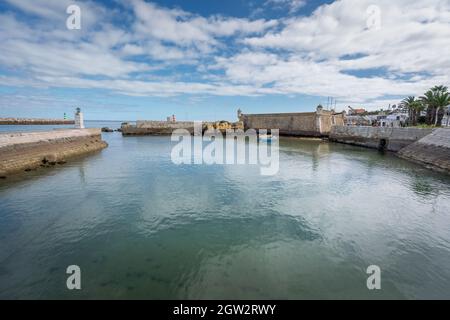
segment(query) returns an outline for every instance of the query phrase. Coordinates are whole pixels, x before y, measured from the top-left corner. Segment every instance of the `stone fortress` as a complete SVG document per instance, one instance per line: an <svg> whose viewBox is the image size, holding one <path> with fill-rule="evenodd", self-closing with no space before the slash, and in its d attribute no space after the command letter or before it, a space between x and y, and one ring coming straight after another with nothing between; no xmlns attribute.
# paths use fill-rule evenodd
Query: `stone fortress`
<svg viewBox="0 0 450 320"><path fill-rule="evenodd" d="M279 129L280 135L289 136L323 137L327 137L331 130L332 126L344 126L344 112L337 113L332 110L325 110L320 104L314 112L284 113L256 114L244 114L238 109L238 118L243 124L245 130L250 129Z"/></svg>
<svg viewBox="0 0 450 320"><path fill-rule="evenodd" d="M345 112L337 113L332 110L325 110L320 104L314 112L284 113L254 114L245 114L238 110L237 114L239 122L231 123L224 121L213 123L204 122L205 128L226 129L253 129L257 130L264 129L279 129L280 135L289 136L322 137L328 137L331 130L332 126L343 126L345 122ZM164 135L171 134L174 129L186 129L193 133L194 122L190 121L176 121L168 119L167 121L136 120L136 125L124 124L121 129L123 135Z"/></svg>

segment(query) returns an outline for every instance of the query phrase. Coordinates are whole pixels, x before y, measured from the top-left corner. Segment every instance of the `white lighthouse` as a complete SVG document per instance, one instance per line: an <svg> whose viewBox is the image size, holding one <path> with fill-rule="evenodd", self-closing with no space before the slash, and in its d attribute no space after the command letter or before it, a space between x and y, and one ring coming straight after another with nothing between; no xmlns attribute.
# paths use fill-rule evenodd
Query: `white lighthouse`
<svg viewBox="0 0 450 320"><path fill-rule="evenodd" d="M75 128L79 129L83 129L85 128L84 125L83 113L81 112L80 108L77 108L75 114Z"/></svg>

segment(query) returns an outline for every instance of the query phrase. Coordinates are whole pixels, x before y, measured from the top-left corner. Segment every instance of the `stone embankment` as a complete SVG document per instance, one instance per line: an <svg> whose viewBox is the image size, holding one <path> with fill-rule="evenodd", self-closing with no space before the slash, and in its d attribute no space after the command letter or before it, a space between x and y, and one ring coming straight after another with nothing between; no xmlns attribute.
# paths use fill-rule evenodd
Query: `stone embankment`
<svg viewBox="0 0 450 320"><path fill-rule="evenodd" d="M329 139L332 141L395 152L400 157L420 164L427 168L443 172L450 173L450 128L428 129L430 128L398 128L376 127L348 126L336 126L332 128Z"/></svg>
<svg viewBox="0 0 450 320"><path fill-rule="evenodd" d="M358 126L332 126L329 138L331 141L338 142L383 150L386 150L396 152L422 138L430 134L433 129L419 128L400 128L380 127Z"/></svg>
<svg viewBox="0 0 450 320"><path fill-rule="evenodd" d="M411 161L422 164L429 168L450 173L450 128L443 128L435 130L430 134L409 145L398 152L398 156Z"/></svg>
<svg viewBox="0 0 450 320"><path fill-rule="evenodd" d="M100 129L65 129L59 130L40 132L8 133L0 134L0 177L4 178L15 173L32 170L41 167L46 167L64 163L69 159L73 157L93 152L107 147L107 143L102 140Z"/></svg>
<svg viewBox="0 0 450 320"><path fill-rule="evenodd" d="M24 118L0 118L0 125L67 125L74 124L74 120L60 119L46 119Z"/></svg>

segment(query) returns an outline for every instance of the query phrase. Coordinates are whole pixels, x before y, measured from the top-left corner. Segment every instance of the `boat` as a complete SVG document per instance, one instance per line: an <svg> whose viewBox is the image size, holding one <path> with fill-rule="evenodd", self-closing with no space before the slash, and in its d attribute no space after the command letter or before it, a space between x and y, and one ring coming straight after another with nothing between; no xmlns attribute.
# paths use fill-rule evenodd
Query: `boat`
<svg viewBox="0 0 450 320"><path fill-rule="evenodd" d="M270 134L259 134L258 137L259 140L262 141L270 142L276 140L277 138L277 137Z"/></svg>

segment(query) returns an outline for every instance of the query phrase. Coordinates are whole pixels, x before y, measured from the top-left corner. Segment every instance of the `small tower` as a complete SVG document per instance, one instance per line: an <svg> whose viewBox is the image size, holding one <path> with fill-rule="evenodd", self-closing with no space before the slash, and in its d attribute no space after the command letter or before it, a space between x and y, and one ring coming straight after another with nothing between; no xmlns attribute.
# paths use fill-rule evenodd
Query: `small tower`
<svg viewBox="0 0 450 320"><path fill-rule="evenodd" d="M241 109L239 108L237 111L237 116L240 121L242 114L242 113Z"/></svg>
<svg viewBox="0 0 450 320"><path fill-rule="evenodd" d="M76 108L75 117L75 128L79 129L83 129L85 128L84 125L83 113L82 113L80 108Z"/></svg>

